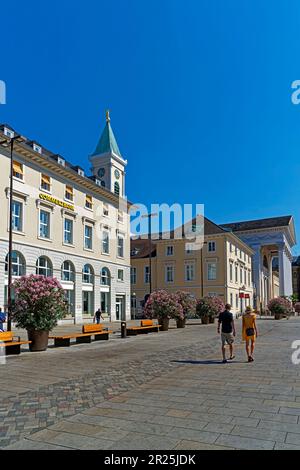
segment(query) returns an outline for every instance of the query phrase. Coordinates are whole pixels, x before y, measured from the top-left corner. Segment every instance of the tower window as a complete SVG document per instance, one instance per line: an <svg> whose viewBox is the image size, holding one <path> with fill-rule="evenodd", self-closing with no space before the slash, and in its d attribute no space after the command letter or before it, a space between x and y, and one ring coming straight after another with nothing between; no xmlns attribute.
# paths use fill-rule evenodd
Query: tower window
<svg viewBox="0 0 300 470"><path fill-rule="evenodd" d="M120 193L120 186L118 182L115 182L114 185L114 193L117 195L121 194Z"/></svg>

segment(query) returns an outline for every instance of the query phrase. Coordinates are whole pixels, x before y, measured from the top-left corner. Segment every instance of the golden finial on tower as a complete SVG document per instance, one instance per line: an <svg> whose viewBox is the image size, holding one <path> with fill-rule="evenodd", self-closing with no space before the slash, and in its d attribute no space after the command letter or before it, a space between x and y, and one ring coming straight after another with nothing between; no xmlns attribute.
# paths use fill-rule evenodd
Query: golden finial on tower
<svg viewBox="0 0 300 470"><path fill-rule="evenodd" d="M106 122L110 122L110 114L109 110L106 110Z"/></svg>

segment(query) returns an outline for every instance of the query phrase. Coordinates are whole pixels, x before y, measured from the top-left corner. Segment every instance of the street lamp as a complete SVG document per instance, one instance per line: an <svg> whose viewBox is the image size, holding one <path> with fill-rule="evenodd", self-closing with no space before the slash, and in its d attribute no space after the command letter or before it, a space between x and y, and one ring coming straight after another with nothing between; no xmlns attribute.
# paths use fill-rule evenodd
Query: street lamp
<svg viewBox="0 0 300 470"><path fill-rule="evenodd" d="M149 250L149 295L151 295L152 291L152 268L151 264L152 254L151 233L151 217L157 216L159 214L155 213L149 213L151 214L147 214L140 217L143 218L148 218L148 230Z"/></svg>
<svg viewBox="0 0 300 470"><path fill-rule="evenodd" d="M9 205L9 237L8 260L8 286L7 305L8 309L7 324L7 331L11 331L12 304L11 291L12 293L12 227L13 217L12 219L13 211L12 205L13 201L13 154L14 142L23 142L27 139L18 134L8 138L10 139L1 141L0 144L2 147L6 148L10 147L10 182Z"/></svg>

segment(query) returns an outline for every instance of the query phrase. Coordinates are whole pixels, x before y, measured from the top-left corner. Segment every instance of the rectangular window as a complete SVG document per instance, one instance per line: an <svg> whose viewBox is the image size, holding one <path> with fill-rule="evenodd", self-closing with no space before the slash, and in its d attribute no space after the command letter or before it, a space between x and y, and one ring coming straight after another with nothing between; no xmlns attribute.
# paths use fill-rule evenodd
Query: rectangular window
<svg viewBox="0 0 300 470"><path fill-rule="evenodd" d="M107 203L103 203L103 214L104 216L108 216L109 214L109 210L108 205Z"/></svg>
<svg viewBox="0 0 300 470"><path fill-rule="evenodd" d="M13 201L12 204L12 229L16 231L20 231L21 232L23 228L23 204L17 201Z"/></svg>
<svg viewBox="0 0 300 470"><path fill-rule="evenodd" d="M233 306L233 295L234 294L230 293L230 305Z"/></svg>
<svg viewBox="0 0 300 470"><path fill-rule="evenodd" d="M102 233L102 253L107 254L109 254L109 232L104 230Z"/></svg>
<svg viewBox="0 0 300 470"><path fill-rule="evenodd" d="M42 154L42 147L34 143L33 144L33 150L40 154Z"/></svg>
<svg viewBox="0 0 300 470"><path fill-rule="evenodd" d="M195 277L195 265L194 263L190 263L185 265L185 280L188 281L194 281Z"/></svg>
<svg viewBox="0 0 300 470"><path fill-rule="evenodd" d="M118 222L123 223L124 219L123 212L119 210L118 213Z"/></svg>
<svg viewBox="0 0 300 470"><path fill-rule="evenodd" d="M119 257L124 257L124 237L122 236L118 236L118 241L117 252Z"/></svg>
<svg viewBox="0 0 300 470"><path fill-rule="evenodd" d="M65 195L65 199L70 200L68 201L73 201L74 195L73 188L71 186L67 185L66 184Z"/></svg>
<svg viewBox="0 0 300 470"><path fill-rule="evenodd" d="M235 281L237 284L238 280L238 267L236 264L235 269Z"/></svg>
<svg viewBox="0 0 300 470"><path fill-rule="evenodd" d="M131 267L131 284L136 284L137 271L135 267Z"/></svg>
<svg viewBox="0 0 300 470"><path fill-rule="evenodd" d="M50 213L46 211L42 210L40 210L40 218L39 235L40 237L48 239L50 238Z"/></svg>
<svg viewBox="0 0 300 470"><path fill-rule="evenodd" d="M240 282L242 285L243 281L243 270L244 269L240 268Z"/></svg>
<svg viewBox="0 0 300 470"><path fill-rule="evenodd" d="M85 249L92 249L92 227L87 225L85 225L84 230L84 245Z"/></svg>
<svg viewBox="0 0 300 470"><path fill-rule="evenodd" d="M174 267L172 266L166 266L166 281L167 283L174 282Z"/></svg>
<svg viewBox="0 0 300 470"><path fill-rule="evenodd" d="M144 271L144 280L146 284L150 282L150 268L149 266L145 266Z"/></svg>
<svg viewBox="0 0 300 470"><path fill-rule="evenodd" d="M216 243L215 241L212 241L208 242L208 251L211 252L215 252L216 250Z"/></svg>
<svg viewBox="0 0 300 470"><path fill-rule="evenodd" d="M50 176L43 174L41 174L41 189L46 191L49 192L51 191L51 181Z"/></svg>
<svg viewBox="0 0 300 470"><path fill-rule="evenodd" d="M239 296L240 295L236 294L236 308L239 308Z"/></svg>
<svg viewBox="0 0 300 470"><path fill-rule="evenodd" d="M233 265L234 264L230 263L230 280L232 283L233 279Z"/></svg>
<svg viewBox="0 0 300 470"><path fill-rule="evenodd" d="M92 198L92 196L88 195L86 195L85 203L85 207L88 209L92 209L93 205Z"/></svg>
<svg viewBox="0 0 300 470"><path fill-rule="evenodd" d="M174 252L173 248L175 247L171 246L167 246L166 253L167 256L172 256Z"/></svg>
<svg viewBox="0 0 300 470"><path fill-rule="evenodd" d="M244 284L247 285L247 271L248 270L244 269Z"/></svg>
<svg viewBox="0 0 300 470"><path fill-rule="evenodd" d="M122 269L118 269L118 281L124 281L124 271Z"/></svg>
<svg viewBox="0 0 300 470"><path fill-rule="evenodd" d="M208 263L208 280L216 280L217 278L217 264L215 263Z"/></svg>
<svg viewBox="0 0 300 470"><path fill-rule="evenodd" d="M238 249L239 248L235 247L235 254L237 257L238 253Z"/></svg>
<svg viewBox="0 0 300 470"><path fill-rule="evenodd" d="M193 244L191 243L187 243L186 242L185 247L186 254L191 254L193 250Z"/></svg>
<svg viewBox="0 0 300 470"><path fill-rule="evenodd" d="M234 248L232 243L230 243L230 252L234 252L233 251Z"/></svg>
<svg viewBox="0 0 300 470"><path fill-rule="evenodd" d="M18 179L23 180L23 164L20 163L16 161L13 161L13 176Z"/></svg>
<svg viewBox="0 0 300 470"><path fill-rule="evenodd" d="M64 219L64 243L69 244L73 244L73 221L70 219Z"/></svg>
<svg viewBox="0 0 300 470"><path fill-rule="evenodd" d="M249 270L248 275L248 285L251 286L251 273Z"/></svg>

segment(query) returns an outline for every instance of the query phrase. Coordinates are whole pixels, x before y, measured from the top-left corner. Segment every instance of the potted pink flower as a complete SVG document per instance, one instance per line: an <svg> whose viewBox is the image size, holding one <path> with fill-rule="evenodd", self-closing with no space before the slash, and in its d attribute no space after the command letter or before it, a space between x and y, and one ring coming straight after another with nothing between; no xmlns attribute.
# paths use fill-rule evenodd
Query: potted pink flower
<svg viewBox="0 0 300 470"><path fill-rule="evenodd" d="M291 302L286 298L282 297L278 297L270 300L267 306L269 311L274 315L275 320L279 320L283 318L283 316L289 316L292 312L293 310Z"/></svg>
<svg viewBox="0 0 300 470"><path fill-rule="evenodd" d="M196 310L196 314L201 320L202 324L214 323L216 317L220 312L224 310L224 304L222 300L218 297L207 297L202 298L197 301Z"/></svg>
<svg viewBox="0 0 300 470"><path fill-rule="evenodd" d="M158 319L162 331L167 331L169 326L169 322L170 318L176 318L180 315L183 319L183 312L182 307L178 301L175 294L170 294L164 290L159 290L152 293L149 297L144 308L144 313L147 318L154 318Z"/></svg>
<svg viewBox="0 0 300 470"><path fill-rule="evenodd" d="M31 342L30 347L30 351L42 351L47 349L49 332L57 325L58 320L64 318L67 313L67 308L64 295L64 291L56 278L33 275L23 276L14 281L13 285L15 294L15 300L12 313L12 320L16 322L16 327L26 329L28 334L28 338Z"/></svg>
<svg viewBox="0 0 300 470"><path fill-rule="evenodd" d="M182 313L178 314L177 318L176 319L177 324L177 328L184 328L185 326L187 316L194 316L196 311L196 304L197 302L195 298L190 293L182 291L177 291L176 294L175 293L178 302L182 307Z"/></svg>

